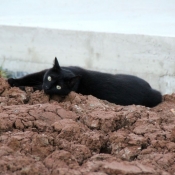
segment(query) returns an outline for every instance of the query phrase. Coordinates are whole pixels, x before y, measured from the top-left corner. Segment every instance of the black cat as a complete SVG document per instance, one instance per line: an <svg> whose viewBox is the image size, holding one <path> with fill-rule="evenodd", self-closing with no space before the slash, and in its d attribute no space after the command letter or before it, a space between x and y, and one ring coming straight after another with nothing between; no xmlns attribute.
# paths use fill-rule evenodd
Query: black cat
<svg viewBox="0 0 175 175"><path fill-rule="evenodd" d="M53 68L44 70L43 71L27 75L21 78L17 79L9 78L8 82L11 86L15 86L20 87L29 86L34 87L35 90L40 90L44 89L44 93L51 95L55 94L60 95L66 95L73 91L80 93L84 95L92 95L100 99L106 100L113 103L121 105L133 105L131 104L139 105L143 105L149 107L153 107L162 102L162 96L160 92L151 88L151 87L147 82L142 79L135 76L129 75L120 74L114 75L107 73L103 73L95 71L86 70L82 68L70 66L71 67L60 67L56 57L54 63Z"/></svg>

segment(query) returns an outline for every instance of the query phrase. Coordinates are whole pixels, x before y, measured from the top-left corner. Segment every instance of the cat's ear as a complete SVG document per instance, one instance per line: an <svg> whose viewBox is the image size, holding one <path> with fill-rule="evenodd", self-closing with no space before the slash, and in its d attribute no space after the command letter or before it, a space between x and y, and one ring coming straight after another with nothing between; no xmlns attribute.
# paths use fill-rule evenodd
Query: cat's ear
<svg viewBox="0 0 175 175"><path fill-rule="evenodd" d="M68 83L69 87L73 87L75 84L76 83L82 78L80 77L82 76L79 75L69 78Z"/></svg>
<svg viewBox="0 0 175 175"><path fill-rule="evenodd" d="M53 69L57 71L61 69L59 64L57 58L55 57L53 68Z"/></svg>

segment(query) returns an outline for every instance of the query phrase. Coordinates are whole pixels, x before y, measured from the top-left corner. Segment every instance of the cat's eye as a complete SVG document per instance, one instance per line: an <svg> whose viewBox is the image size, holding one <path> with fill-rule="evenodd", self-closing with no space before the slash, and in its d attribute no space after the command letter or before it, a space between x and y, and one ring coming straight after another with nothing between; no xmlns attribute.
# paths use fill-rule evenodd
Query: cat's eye
<svg viewBox="0 0 175 175"><path fill-rule="evenodd" d="M52 80L51 76L48 76L48 81L51 81Z"/></svg>
<svg viewBox="0 0 175 175"><path fill-rule="evenodd" d="M61 86L57 85L56 87L59 91L61 88Z"/></svg>

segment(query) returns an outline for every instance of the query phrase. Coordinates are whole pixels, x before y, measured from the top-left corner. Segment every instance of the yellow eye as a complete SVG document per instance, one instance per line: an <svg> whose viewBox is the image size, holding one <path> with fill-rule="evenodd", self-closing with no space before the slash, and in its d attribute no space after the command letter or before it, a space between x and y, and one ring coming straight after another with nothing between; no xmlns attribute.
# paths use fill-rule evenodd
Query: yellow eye
<svg viewBox="0 0 175 175"><path fill-rule="evenodd" d="M57 85L56 87L59 91L61 88L61 86Z"/></svg>
<svg viewBox="0 0 175 175"><path fill-rule="evenodd" d="M48 81L51 81L52 80L50 75L49 77L48 75Z"/></svg>

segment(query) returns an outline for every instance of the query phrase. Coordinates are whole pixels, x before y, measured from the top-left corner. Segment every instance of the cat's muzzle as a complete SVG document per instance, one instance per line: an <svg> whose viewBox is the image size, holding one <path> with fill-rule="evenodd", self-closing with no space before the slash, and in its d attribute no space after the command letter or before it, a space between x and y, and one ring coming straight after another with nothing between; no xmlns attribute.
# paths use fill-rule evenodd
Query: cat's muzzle
<svg viewBox="0 0 175 175"><path fill-rule="evenodd" d="M46 85L43 85L42 87L45 93L47 93L49 91L50 87Z"/></svg>

